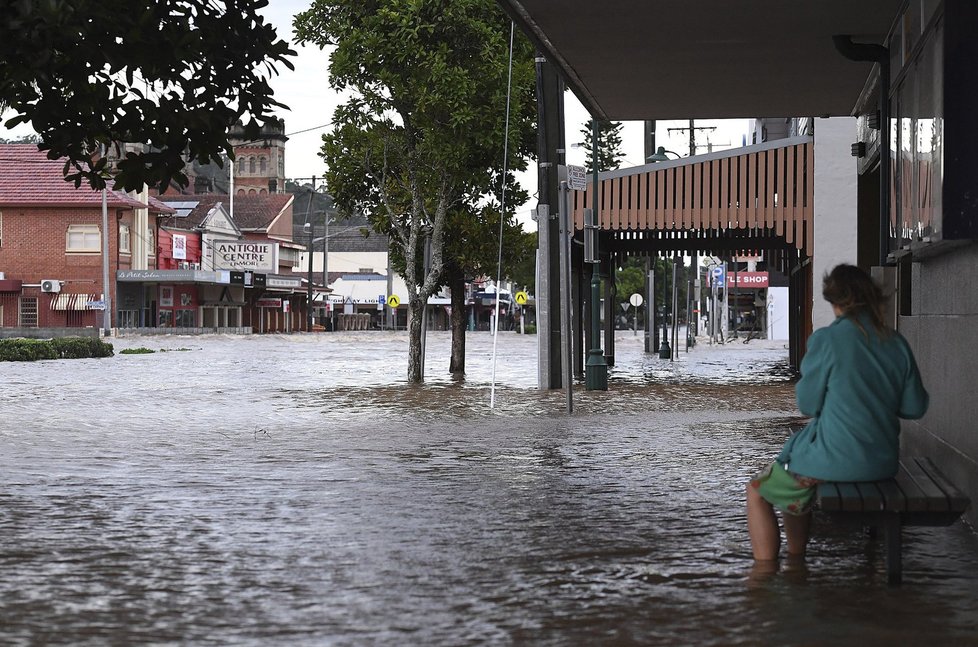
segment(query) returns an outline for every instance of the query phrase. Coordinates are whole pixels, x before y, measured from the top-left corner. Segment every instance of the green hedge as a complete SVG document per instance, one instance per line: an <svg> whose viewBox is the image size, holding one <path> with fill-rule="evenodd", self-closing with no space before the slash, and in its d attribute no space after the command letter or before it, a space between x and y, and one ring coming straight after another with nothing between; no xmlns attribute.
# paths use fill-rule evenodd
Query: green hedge
<svg viewBox="0 0 978 647"><path fill-rule="evenodd" d="M112 345L95 338L66 337L49 340L23 339L0 339L0 361L34 361L46 359L68 359L109 357L114 354Z"/></svg>

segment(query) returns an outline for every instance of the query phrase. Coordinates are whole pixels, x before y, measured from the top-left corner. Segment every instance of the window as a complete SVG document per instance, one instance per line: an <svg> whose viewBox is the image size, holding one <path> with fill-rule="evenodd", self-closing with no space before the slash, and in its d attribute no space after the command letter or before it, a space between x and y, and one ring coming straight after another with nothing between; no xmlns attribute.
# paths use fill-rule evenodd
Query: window
<svg viewBox="0 0 978 647"><path fill-rule="evenodd" d="M239 158L237 161L237 174L240 175L244 174L245 170L245 162L244 158Z"/></svg>
<svg viewBox="0 0 978 647"><path fill-rule="evenodd" d="M263 155L259 160L260 173L264 176L267 172L267 160Z"/></svg>
<svg viewBox="0 0 978 647"><path fill-rule="evenodd" d="M4 311L3 304L0 304L0 328L4 327L5 326L4 319Z"/></svg>
<svg viewBox="0 0 978 647"><path fill-rule="evenodd" d="M181 328L190 328L195 327L195 311L192 309L177 309L175 312L174 326Z"/></svg>
<svg viewBox="0 0 978 647"><path fill-rule="evenodd" d="M96 225L69 225L66 235L66 252L97 253L101 251L100 248L101 241L99 227Z"/></svg>
<svg viewBox="0 0 978 647"><path fill-rule="evenodd" d="M34 328L38 327L38 297L21 297L19 300L18 326Z"/></svg>
<svg viewBox="0 0 978 647"><path fill-rule="evenodd" d="M152 257L156 255L156 245L155 232L152 228L148 228L147 233L146 239L147 241L148 255Z"/></svg>
<svg viewBox="0 0 978 647"><path fill-rule="evenodd" d="M2 212L0 212L0 246L2 246L2 227L3 221L2 216Z"/></svg>
<svg viewBox="0 0 978 647"><path fill-rule="evenodd" d="M125 224L119 224L119 249L120 253L131 253L131 234L129 225Z"/></svg>
<svg viewBox="0 0 978 647"><path fill-rule="evenodd" d="M250 157L252 158L249 158L249 172L253 175L256 171L256 160L254 157Z"/></svg>

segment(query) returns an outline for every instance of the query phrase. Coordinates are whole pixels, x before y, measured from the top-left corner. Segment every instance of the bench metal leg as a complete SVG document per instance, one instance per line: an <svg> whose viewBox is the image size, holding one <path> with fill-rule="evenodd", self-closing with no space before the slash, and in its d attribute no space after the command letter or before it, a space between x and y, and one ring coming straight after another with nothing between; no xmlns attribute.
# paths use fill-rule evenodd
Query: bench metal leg
<svg viewBox="0 0 978 647"><path fill-rule="evenodd" d="M900 585L902 581L902 547L901 522L899 513L884 514L883 526L886 551L886 563L888 584L892 586Z"/></svg>

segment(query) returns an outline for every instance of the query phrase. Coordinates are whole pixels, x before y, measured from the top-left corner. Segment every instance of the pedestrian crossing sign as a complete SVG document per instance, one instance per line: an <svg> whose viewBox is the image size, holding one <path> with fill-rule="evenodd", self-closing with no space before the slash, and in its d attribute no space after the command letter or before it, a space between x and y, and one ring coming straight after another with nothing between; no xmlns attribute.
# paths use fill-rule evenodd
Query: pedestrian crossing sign
<svg viewBox="0 0 978 647"><path fill-rule="evenodd" d="M518 291L515 295L515 300L517 304L521 305L525 305L528 300L528 294L524 291Z"/></svg>
<svg viewBox="0 0 978 647"><path fill-rule="evenodd" d="M400 300L398 296L391 294L387 299L387 305L393 308L397 308L400 304Z"/></svg>

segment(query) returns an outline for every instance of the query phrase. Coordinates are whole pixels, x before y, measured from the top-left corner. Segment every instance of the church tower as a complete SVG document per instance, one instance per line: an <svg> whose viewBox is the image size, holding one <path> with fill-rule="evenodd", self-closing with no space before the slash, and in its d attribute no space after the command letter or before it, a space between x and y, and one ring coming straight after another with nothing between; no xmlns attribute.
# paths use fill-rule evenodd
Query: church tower
<svg viewBox="0 0 978 647"><path fill-rule="evenodd" d="M258 195L272 193L283 193L285 189L285 144L288 139L285 134L284 119L268 119L257 137L249 140L245 138L243 125L236 124L230 128L229 141L235 150L234 194L239 195Z"/></svg>

